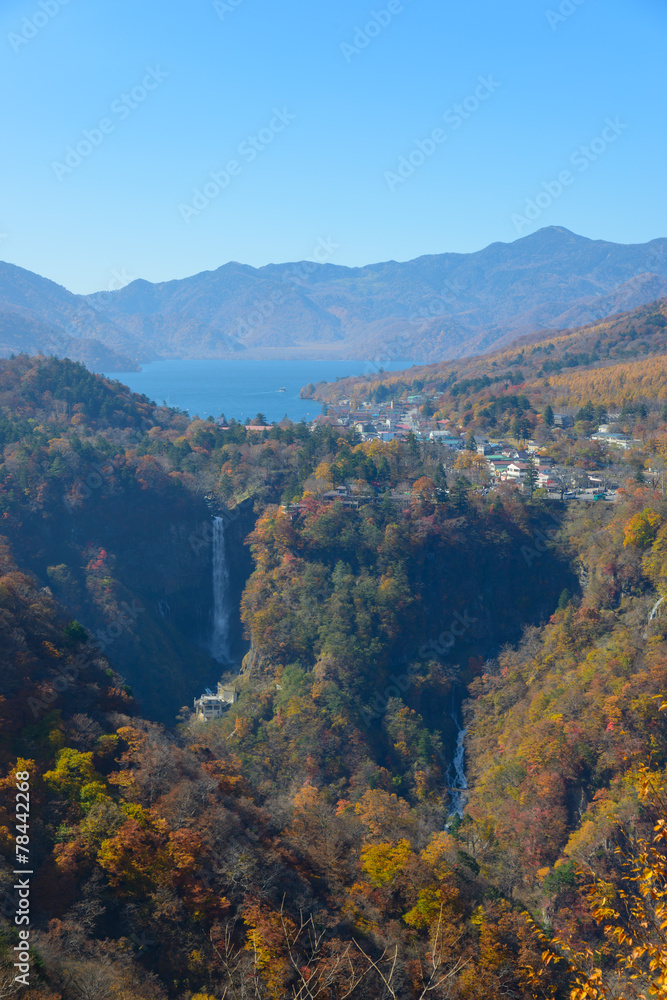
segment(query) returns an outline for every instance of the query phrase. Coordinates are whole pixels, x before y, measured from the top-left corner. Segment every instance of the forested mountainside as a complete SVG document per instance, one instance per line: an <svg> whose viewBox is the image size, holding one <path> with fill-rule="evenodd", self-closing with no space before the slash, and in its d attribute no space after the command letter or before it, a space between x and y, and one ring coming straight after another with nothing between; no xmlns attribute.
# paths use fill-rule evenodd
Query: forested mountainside
<svg viewBox="0 0 667 1000"><path fill-rule="evenodd" d="M97 340L63 331L56 326L9 309L2 309L0 313L0 357L8 357L17 353L37 354L41 352L82 362L91 370L127 372L140 370L138 364L127 356L119 354Z"/></svg>
<svg viewBox="0 0 667 1000"><path fill-rule="evenodd" d="M532 430L536 427L538 412L548 405L569 412L588 401L614 409L652 399L667 403L667 392L665 376L667 359L667 299L662 299L620 315L608 317L603 321L550 336L538 335L522 338L502 350L454 362L414 367L403 371L385 372L380 368L369 375L306 386L301 395L334 405L342 400L383 402L423 391L434 401L436 410L467 427L494 430L497 406L508 393L520 394L529 402L525 408Z"/></svg>
<svg viewBox="0 0 667 1000"><path fill-rule="evenodd" d="M568 940L599 979L599 996L618 996L616 946L607 949L584 883L597 873L608 896L637 891L621 863L658 820L667 749L667 719L663 707L667 645L658 601L667 594L667 502L627 465L628 479L614 503L566 504L504 484L488 493L442 465L440 449L415 442L361 442L352 430L285 425L266 430L185 418L65 360L21 357L0 364L2 548L0 552L0 757L3 912L0 983L12 975L15 774L31 774L34 973L31 1000L98 998L403 1000L567 997L575 979L567 962L546 960ZM220 720L204 723L185 712L176 726L165 691L197 693L216 668L191 619L204 622L211 607L209 522L216 512L227 517L247 642L237 701ZM467 791L453 762L461 740L462 709L466 727ZM355 502L332 497L332 484L356 483ZM644 987L652 976L646 951L634 957ZM658 451L667 441L664 420L653 432ZM253 565L240 554L246 532Z"/></svg>
<svg viewBox="0 0 667 1000"><path fill-rule="evenodd" d="M549 227L509 244L495 243L476 253L427 255L408 262L390 261L353 269L333 264L338 246L332 236L318 241L311 260L254 268L235 262L187 278L156 283L136 279L120 289L80 297L39 276L8 264L0 264L0 310L8 310L19 322L10 337L13 350L65 353L62 345L74 338L92 338L112 353L140 361L154 358L289 357L402 359L432 361L494 349L519 335L580 325L645 304L667 294L667 239L658 239L642 245L623 245L581 237L560 227ZM83 361L95 363L99 348L88 342L69 345ZM110 356L105 370L130 370L119 357ZM38 343L37 324L58 329Z"/></svg>
<svg viewBox="0 0 667 1000"><path fill-rule="evenodd" d="M0 364L0 439L5 455L0 471L0 507L4 532L22 565L38 576L113 656L140 699L149 698L156 716L172 717L187 698L191 684L183 670L183 660L201 685L212 680L211 658L200 650L200 640L206 635L210 588L209 547L190 544L211 517L201 491L190 488L196 475L179 467L189 445L177 441L188 420L170 412L157 410L128 391L92 375L82 366L71 362L21 357ZM164 449L172 448L175 460L157 461L139 446L164 435Z"/></svg>
<svg viewBox="0 0 667 1000"><path fill-rule="evenodd" d="M8 356L14 353L45 354L71 358L110 371L133 371L139 368L135 358L147 357L133 345L129 357L113 349L113 327L100 313L61 286L29 271L0 261L0 356Z"/></svg>

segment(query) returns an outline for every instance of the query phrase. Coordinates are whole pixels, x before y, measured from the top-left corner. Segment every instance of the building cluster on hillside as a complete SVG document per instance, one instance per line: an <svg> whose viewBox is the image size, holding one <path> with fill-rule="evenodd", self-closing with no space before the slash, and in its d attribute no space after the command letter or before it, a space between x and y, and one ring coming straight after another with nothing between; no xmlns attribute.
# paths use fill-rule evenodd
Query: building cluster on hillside
<svg viewBox="0 0 667 1000"><path fill-rule="evenodd" d="M425 403L434 403L440 394L425 392L409 396L404 400L392 400L380 403L369 401L354 401L350 399L343 399L329 407L327 414L316 417L311 426L331 425L356 430L362 442L377 440L383 441L404 440L411 434L419 441L436 442L455 451L465 448L465 440L452 420L428 418L421 410ZM556 413L554 417L554 425L563 428L571 427L574 421L570 415ZM614 440L623 435L614 435Z"/></svg>
<svg viewBox="0 0 667 1000"><path fill-rule="evenodd" d="M610 430L609 425L604 424L599 426L597 432L591 435L591 439L598 441L627 450L640 444L640 442L632 439L626 434L616 431L614 432Z"/></svg>
<svg viewBox="0 0 667 1000"><path fill-rule="evenodd" d="M438 393L423 392L400 400L389 400L383 403L345 399L330 407L327 414L315 418L312 427L327 424L356 431L361 441L405 441L412 437L417 441L441 446L453 452L460 452L471 448L486 460L478 464L478 471L483 470L485 479L491 482L511 482L521 485L529 478L535 487L563 493L570 483L568 470L557 467L552 456L539 454L543 448L531 440L523 449L503 440L492 440L476 435L473 441L450 420L439 420L425 416L422 409L425 403L436 401ZM640 444L627 435L611 429L610 425L602 424L588 439L626 450ZM373 501L370 497L360 495L354 486L340 486L321 497L325 503L339 501L351 506ZM553 413L554 425L564 430L573 426L575 420L570 414ZM601 483L601 478L589 474L587 485L594 489ZM617 418L619 414L610 414L610 419Z"/></svg>
<svg viewBox="0 0 667 1000"><path fill-rule="evenodd" d="M556 490L561 488L562 483L554 470L554 459L550 456L539 455L537 445L529 444L526 449L516 449L510 446L501 444L497 449L497 453L489 454L485 452L485 456L488 469L493 479L500 481L507 481L522 482L526 480L532 463L536 473L535 485L539 488L552 489Z"/></svg>
<svg viewBox="0 0 667 1000"><path fill-rule="evenodd" d="M387 442L394 440L406 440L411 433L419 440L437 441L453 449L463 448L464 441L454 431L451 422L447 420L435 421L424 417L419 410L428 397L412 396L405 401L392 401L384 403L363 402L355 404L350 400L343 400L338 404L331 407L327 416L319 416L313 421L313 425L330 424L344 428L354 428L358 433L362 441L378 440Z"/></svg>

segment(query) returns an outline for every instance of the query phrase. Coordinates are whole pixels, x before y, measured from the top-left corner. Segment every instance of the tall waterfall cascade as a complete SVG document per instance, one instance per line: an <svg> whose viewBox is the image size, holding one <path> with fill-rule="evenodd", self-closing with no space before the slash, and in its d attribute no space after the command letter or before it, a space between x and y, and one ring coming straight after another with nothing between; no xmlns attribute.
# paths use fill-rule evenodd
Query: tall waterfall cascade
<svg viewBox="0 0 667 1000"><path fill-rule="evenodd" d="M213 625L211 643L211 653L218 662L227 662L231 659L230 641L229 636L232 611L232 604L230 594L230 577L226 548L225 521L219 517L215 517L213 523L212 557L213 607Z"/></svg>

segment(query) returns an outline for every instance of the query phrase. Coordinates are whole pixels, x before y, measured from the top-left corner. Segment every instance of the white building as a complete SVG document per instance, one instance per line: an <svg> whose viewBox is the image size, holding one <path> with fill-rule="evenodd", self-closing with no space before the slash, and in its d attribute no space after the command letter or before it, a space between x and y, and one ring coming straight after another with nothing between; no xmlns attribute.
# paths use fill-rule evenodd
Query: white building
<svg viewBox="0 0 667 1000"><path fill-rule="evenodd" d="M537 475L537 484L539 487L556 486L558 485L558 481L554 476L554 471L550 468L544 468L539 471Z"/></svg>
<svg viewBox="0 0 667 1000"><path fill-rule="evenodd" d="M632 440L626 435L620 432L613 432L599 431L590 436L592 440L600 441L609 445L620 447L624 449L628 449L639 443Z"/></svg>
<svg viewBox="0 0 667 1000"><path fill-rule="evenodd" d="M194 707L196 716L206 722L221 718L226 708L231 704L235 704L238 699L238 692L235 685L224 685L219 682L217 695L209 692L194 700Z"/></svg>
<svg viewBox="0 0 667 1000"><path fill-rule="evenodd" d="M514 461L507 466L506 473L508 479L523 480L527 474L528 468L527 462L519 461Z"/></svg>
<svg viewBox="0 0 667 1000"><path fill-rule="evenodd" d="M221 718L224 710L227 706L225 702L217 696L212 694L207 694L202 696L194 701L194 707L196 716L206 722Z"/></svg>

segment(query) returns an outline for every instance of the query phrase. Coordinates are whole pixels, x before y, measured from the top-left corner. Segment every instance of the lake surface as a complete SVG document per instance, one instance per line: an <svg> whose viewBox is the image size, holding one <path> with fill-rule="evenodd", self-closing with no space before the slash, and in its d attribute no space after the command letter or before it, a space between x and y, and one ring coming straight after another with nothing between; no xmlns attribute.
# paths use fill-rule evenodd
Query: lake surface
<svg viewBox="0 0 667 1000"><path fill-rule="evenodd" d="M311 420L322 412L321 404L313 400L299 399L299 392L306 384L323 380L332 381L339 377L376 373L379 367L376 363L359 360L166 360L146 364L141 372L109 373L108 377L126 384L132 391L144 394L159 405L164 404L185 410L192 416L234 418L242 423L260 413L264 414L269 422L280 421L286 416L293 421ZM385 370L400 370L410 366L410 361L380 363Z"/></svg>

